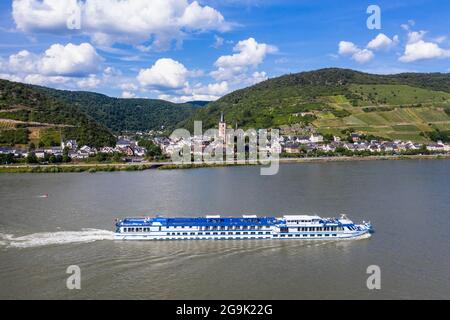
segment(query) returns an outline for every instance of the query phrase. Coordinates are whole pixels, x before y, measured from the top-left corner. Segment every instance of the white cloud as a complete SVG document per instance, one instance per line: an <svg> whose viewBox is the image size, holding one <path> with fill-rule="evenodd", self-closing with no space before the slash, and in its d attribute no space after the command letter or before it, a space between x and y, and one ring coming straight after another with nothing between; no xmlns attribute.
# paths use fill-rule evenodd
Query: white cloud
<svg viewBox="0 0 450 320"><path fill-rule="evenodd" d="M394 46L399 42L399 39L397 35L392 38L394 39L390 39L389 37L382 33L380 33L372 40L368 43L367 47L368 49L377 50L386 50L390 49Z"/></svg>
<svg viewBox="0 0 450 320"><path fill-rule="evenodd" d="M423 39L427 32L422 30L423 31L412 31L408 33L408 43L413 44L411 43L415 43Z"/></svg>
<svg viewBox="0 0 450 320"><path fill-rule="evenodd" d="M255 68L262 63L265 58L268 54L274 53L278 50L277 47L263 43L259 43L253 38L248 38L250 39L239 41L233 49L236 54L222 56L217 59L215 63L216 69L209 74L217 81L230 80L241 81L243 76L245 76L250 68Z"/></svg>
<svg viewBox="0 0 450 320"><path fill-rule="evenodd" d="M124 43L136 45L152 39L152 44L146 48L158 50L167 49L173 40L180 42L186 32L211 31L226 31L230 29L230 24L226 22L222 14L214 8L200 5L197 1L178 0L64 0L14 0L12 14L18 29L28 33L43 33L48 32L66 34L84 34L89 36L93 42L99 45L110 45L114 43ZM80 30L72 30L67 27L67 23L73 16L74 11L80 11Z"/></svg>
<svg viewBox="0 0 450 320"><path fill-rule="evenodd" d="M68 76L81 77L97 72L102 60L93 47L87 43L76 45L70 43L65 46L58 44L54 44L41 55L37 55L24 50L10 56L7 63L2 67L13 73L32 73L50 76Z"/></svg>
<svg viewBox="0 0 450 320"><path fill-rule="evenodd" d="M373 52L367 49L363 49L353 54L352 58L359 63L363 64L368 62L372 60L374 57L374 56Z"/></svg>
<svg viewBox="0 0 450 320"><path fill-rule="evenodd" d="M23 50L10 56L7 63L4 63L3 68L9 72L18 73L30 73L37 72L38 67L38 63L39 57L26 50Z"/></svg>
<svg viewBox="0 0 450 320"><path fill-rule="evenodd" d="M341 55L352 55L360 51L360 50L354 43L347 41L340 41L339 44L339 48L338 53Z"/></svg>
<svg viewBox="0 0 450 320"><path fill-rule="evenodd" d="M213 83L206 85L199 83L192 87L188 84L184 88L173 93L161 93L157 96L160 99L171 101L176 103L180 103L184 102L197 100L210 101L214 101L218 99L222 96L230 92L230 87L226 81L223 81L219 83Z"/></svg>
<svg viewBox="0 0 450 320"><path fill-rule="evenodd" d="M424 40L420 40L413 43L409 43L406 45L404 53L399 59L402 62L412 62L420 60L432 59L439 58L450 58L450 50L440 48L438 44L430 42L425 42Z"/></svg>
<svg viewBox="0 0 450 320"><path fill-rule="evenodd" d="M407 63L421 60L425 60L443 58L450 58L450 50L441 48L439 44L445 41L446 37L439 37L433 41L426 41L425 38L427 31L422 30L420 31L408 31L408 39L403 55L399 59L399 61Z"/></svg>
<svg viewBox="0 0 450 320"><path fill-rule="evenodd" d="M253 73L251 78L250 79L253 85L254 84L264 81L268 79L267 73L263 71L261 72L255 72Z"/></svg>
<svg viewBox="0 0 450 320"><path fill-rule="evenodd" d="M217 35L214 36L215 41L212 46L212 47L217 49L217 48L221 47L224 43L224 38L221 37Z"/></svg>
<svg viewBox="0 0 450 320"><path fill-rule="evenodd" d="M77 80L77 84L79 88L88 89L86 88L92 89L97 87L100 85L101 81L95 74L92 74L85 78L78 81Z"/></svg>
<svg viewBox="0 0 450 320"><path fill-rule="evenodd" d="M90 89L98 87L104 79L115 76L118 73L112 68L108 67L103 70L102 78L98 78L96 74L101 73L101 69L103 60L92 46L87 43L76 45L70 43L66 45L53 44L41 54L37 54L24 50L10 56L2 62L1 66L2 78L27 83L39 85L48 85L61 86L73 88L85 88Z"/></svg>
<svg viewBox="0 0 450 320"><path fill-rule="evenodd" d="M119 85L119 88L125 91L134 91L138 90L138 88L135 84L131 83L123 83Z"/></svg>
<svg viewBox="0 0 450 320"><path fill-rule="evenodd" d="M351 56L353 60L357 61L357 62L362 64L366 63L370 61L374 58L374 55L372 51L367 49L361 49L353 43L351 42L345 41L341 41L339 44L339 48L338 52L340 55L347 56Z"/></svg>
<svg viewBox="0 0 450 320"><path fill-rule="evenodd" d="M146 69L141 69L137 77L138 82L144 87L152 89L160 90L169 89L179 89L186 85L186 82L188 74L188 70L179 62L169 58L163 58L156 61L154 65L150 68Z"/></svg>
<svg viewBox="0 0 450 320"><path fill-rule="evenodd" d="M83 76L97 72L101 61L101 59L94 48L88 43L84 43L77 45L70 43L65 46L59 44L55 44L45 51L45 53L40 60L40 69L41 73L48 75L80 76Z"/></svg>
<svg viewBox="0 0 450 320"><path fill-rule="evenodd" d="M228 83L229 82L223 81L219 83L208 84L207 86L198 88L193 90L194 95L209 95L220 96L225 94L229 92L229 88Z"/></svg>
<svg viewBox="0 0 450 320"><path fill-rule="evenodd" d="M183 14L179 20L179 25L196 30L200 30L204 31L209 30L214 30L225 31L229 29L229 25L225 24L225 20L221 13L216 10L208 6L202 7L196 0L189 5L185 9Z"/></svg>
<svg viewBox="0 0 450 320"><path fill-rule="evenodd" d="M215 63L216 67L228 68L241 67L252 66L256 66L260 64L264 59L267 54L277 52L277 47L263 43L259 43L253 38L248 38L250 39L239 41L232 50L237 53L232 55L222 56L217 59Z"/></svg>
<svg viewBox="0 0 450 320"><path fill-rule="evenodd" d="M136 94L132 92L127 91L123 91L121 95L121 97L126 99L135 98L136 96Z"/></svg>
<svg viewBox="0 0 450 320"><path fill-rule="evenodd" d="M434 39L435 42L440 44L445 42L447 40L447 36L439 36Z"/></svg>

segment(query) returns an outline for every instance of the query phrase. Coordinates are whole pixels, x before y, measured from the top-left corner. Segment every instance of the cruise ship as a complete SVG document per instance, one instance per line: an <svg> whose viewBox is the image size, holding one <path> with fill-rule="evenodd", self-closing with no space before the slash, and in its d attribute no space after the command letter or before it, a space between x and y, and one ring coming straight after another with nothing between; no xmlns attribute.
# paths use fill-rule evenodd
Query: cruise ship
<svg viewBox="0 0 450 320"><path fill-rule="evenodd" d="M275 217L259 217L255 215L244 215L240 217L222 217L218 215L210 215L203 217L148 217L126 218L122 220L116 220L115 240L233 240L266 239L330 240L351 239L360 239L370 237L373 229L369 221L361 224L355 224L344 215L339 218L322 218L318 216L306 215L285 215L279 218Z"/></svg>

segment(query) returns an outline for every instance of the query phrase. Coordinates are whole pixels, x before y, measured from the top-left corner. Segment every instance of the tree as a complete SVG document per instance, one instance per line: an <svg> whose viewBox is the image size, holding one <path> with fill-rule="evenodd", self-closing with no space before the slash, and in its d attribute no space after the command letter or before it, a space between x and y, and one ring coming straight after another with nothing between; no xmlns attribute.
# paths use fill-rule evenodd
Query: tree
<svg viewBox="0 0 450 320"><path fill-rule="evenodd" d="M62 162L66 163L71 162L72 159L70 158L69 154L69 150L66 146L63 151Z"/></svg>
<svg viewBox="0 0 450 320"><path fill-rule="evenodd" d="M26 161L28 164L34 164L39 163L39 161L35 153L34 152L30 152L27 156Z"/></svg>
<svg viewBox="0 0 450 320"><path fill-rule="evenodd" d="M9 154L0 154L0 164L10 164L14 163L14 155L11 153L7 153Z"/></svg>
<svg viewBox="0 0 450 320"><path fill-rule="evenodd" d="M100 162L104 162L108 161L110 157L109 156L108 154L100 152L101 153L97 153L96 158L97 161Z"/></svg>
<svg viewBox="0 0 450 320"><path fill-rule="evenodd" d="M162 156L162 151L160 147L149 140L147 140L143 139L139 141L139 146L140 146L146 149L146 156L152 158L157 158Z"/></svg>
<svg viewBox="0 0 450 320"><path fill-rule="evenodd" d="M112 158L113 162L122 162L122 156L118 153L114 153L113 157Z"/></svg>

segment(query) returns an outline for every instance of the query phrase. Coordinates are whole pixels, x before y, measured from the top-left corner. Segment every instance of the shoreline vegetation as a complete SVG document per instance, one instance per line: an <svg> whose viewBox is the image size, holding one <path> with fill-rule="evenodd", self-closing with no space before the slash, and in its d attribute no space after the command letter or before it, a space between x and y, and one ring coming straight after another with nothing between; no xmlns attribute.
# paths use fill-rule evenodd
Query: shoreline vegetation
<svg viewBox="0 0 450 320"><path fill-rule="evenodd" d="M221 163L199 163L177 164L169 162L147 162L149 163L131 164L118 163L98 164L77 163L53 165L0 165L0 173L76 173L85 172L89 173L102 172L129 171L140 171L152 169L166 170L183 169L210 168L242 166L249 166L262 165L264 164L227 162ZM342 162L357 161L368 161L391 160L429 160L450 159L450 154L435 154L431 155L394 155L372 156L350 156L295 158L279 158L280 164L307 163Z"/></svg>

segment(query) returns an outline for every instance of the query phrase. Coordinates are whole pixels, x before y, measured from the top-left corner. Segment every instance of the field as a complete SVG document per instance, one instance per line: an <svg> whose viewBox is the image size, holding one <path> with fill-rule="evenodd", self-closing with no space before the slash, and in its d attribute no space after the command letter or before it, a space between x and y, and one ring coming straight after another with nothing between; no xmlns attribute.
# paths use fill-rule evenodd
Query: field
<svg viewBox="0 0 450 320"><path fill-rule="evenodd" d="M433 91L401 85L352 85L351 87L354 93L360 95L359 106L351 106L340 96L326 98L330 101L329 106L340 110L346 110L350 115L343 117L335 117L332 112L318 113L313 125L322 133L344 136L342 131L351 130L391 139L411 140L421 142L428 141L427 134L436 130L446 132L450 131L449 101L450 95L446 93ZM411 96L418 104L411 104Z"/></svg>

